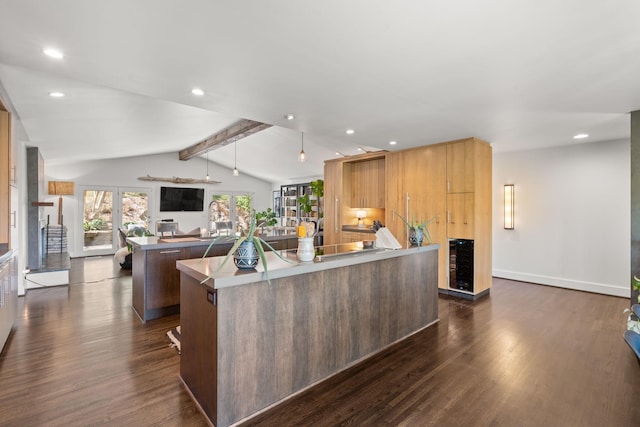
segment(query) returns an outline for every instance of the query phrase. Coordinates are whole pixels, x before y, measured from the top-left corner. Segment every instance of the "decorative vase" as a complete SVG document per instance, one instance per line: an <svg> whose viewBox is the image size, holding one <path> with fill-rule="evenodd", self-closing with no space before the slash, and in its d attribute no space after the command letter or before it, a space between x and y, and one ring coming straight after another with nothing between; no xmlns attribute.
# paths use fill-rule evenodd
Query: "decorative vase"
<svg viewBox="0 0 640 427"><path fill-rule="evenodd" d="M299 243L297 251L297 257L299 261L307 262L308 261L313 261L315 254L313 243L314 237L306 237L304 238L298 238Z"/></svg>
<svg viewBox="0 0 640 427"><path fill-rule="evenodd" d="M258 263L259 258L257 250L253 241L244 240L240 245L234 253L234 263L238 269L254 269Z"/></svg>
<svg viewBox="0 0 640 427"><path fill-rule="evenodd" d="M424 238L424 234L422 229L417 229L413 227L409 228L409 241L412 247L413 246L421 246Z"/></svg>

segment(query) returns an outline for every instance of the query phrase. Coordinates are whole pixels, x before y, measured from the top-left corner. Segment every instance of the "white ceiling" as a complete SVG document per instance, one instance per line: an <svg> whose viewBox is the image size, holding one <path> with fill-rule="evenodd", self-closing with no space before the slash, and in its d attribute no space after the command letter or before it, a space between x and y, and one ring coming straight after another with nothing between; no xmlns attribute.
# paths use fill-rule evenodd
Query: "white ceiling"
<svg viewBox="0 0 640 427"><path fill-rule="evenodd" d="M275 126L237 142L238 170L275 183L322 175L323 160L335 157L335 151L355 155L357 148L394 150L472 136L490 141L497 152L580 143L571 137L579 132L591 135L581 142L607 141L630 137L629 112L640 108L640 2L633 0L506 0L410 1L366 0L230 1L208 0L113 0L104 2L81 0L0 0L0 81L30 140L29 145L38 145L48 163L178 152L244 117ZM209 159L233 168L234 144L210 152ZM44 47L57 47L66 54L63 60L54 60L42 54ZM307 163L296 162L303 131ZM206 94L199 98L191 94L192 87L202 88ZM62 100L48 97L53 90L67 94ZM295 113L295 121L284 120L286 113ZM345 135L346 128L356 129L354 135Z"/></svg>

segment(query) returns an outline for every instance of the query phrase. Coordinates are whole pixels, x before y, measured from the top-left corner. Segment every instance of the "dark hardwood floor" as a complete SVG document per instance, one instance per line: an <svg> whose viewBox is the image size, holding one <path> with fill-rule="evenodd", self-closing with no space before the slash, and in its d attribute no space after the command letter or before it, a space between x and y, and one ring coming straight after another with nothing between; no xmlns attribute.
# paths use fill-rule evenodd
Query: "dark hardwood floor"
<svg viewBox="0 0 640 427"><path fill-rule="evenodd" d="M250 426L640 426L640 366L623 339L626 299L495 279L490 297L474 302L440 296L440 322L241 425ZM30 291L21 299L17 324L0 358L0 426L207 426L179 380L179 357L164 333L180 323L177 315L142 324L131 311L131 276L114 265L111 257L71 260L71 285Z"/></svg>

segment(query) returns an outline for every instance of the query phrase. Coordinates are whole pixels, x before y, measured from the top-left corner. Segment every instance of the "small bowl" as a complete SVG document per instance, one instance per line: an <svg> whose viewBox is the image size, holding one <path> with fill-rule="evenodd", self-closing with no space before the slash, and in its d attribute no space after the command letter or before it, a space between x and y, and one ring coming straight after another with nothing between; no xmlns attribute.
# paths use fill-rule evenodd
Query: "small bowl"
<svg viewBox="0 0 640 427"><path fill-rule="evenodd" d="M372 240L364 240L363 243L363 248L368 249L373 248L374 244L374 241Z"/></svg>

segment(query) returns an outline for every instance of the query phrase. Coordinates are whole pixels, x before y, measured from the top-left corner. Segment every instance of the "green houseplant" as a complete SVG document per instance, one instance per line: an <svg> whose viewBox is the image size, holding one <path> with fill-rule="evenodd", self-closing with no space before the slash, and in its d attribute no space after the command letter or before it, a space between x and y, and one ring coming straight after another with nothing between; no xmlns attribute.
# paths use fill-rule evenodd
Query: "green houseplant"
<svg viewBox="0 0 640 427"><path fill-rule="evenodd" d="M313 181L309 184L313 195L317 197L318 203L318 218L323 218L322 202L324 194L324 182L321 178L317 180Z"/></svg>
<svg viewBox="0 0 640 427"><path fill-rule="evenodd" d="M308 194L303 195L297 198L297 201L301 210L302 211L306 213L305 217L309 217L308 216L312 209L312 204Z"/></svg>
<svg viewBox="0 0 640 427"><path fill-rule="evenodd" d="M256 222L258 227L273 226L277 225L277 220L275 212L270 208L268 208L264 211L256 212L255 215Z"/></svg>
<svg viewBox="0 0 640 427"><path fill-rule="evenodd" d="M415 220L415 214L410 221L406 219L401 215L395 211L392 212L397 216L404 222L407 227L409 231L409 239L413 247L414 246L420 246L424 237L427 241L427 243L432 243L432 239L430 233L428 229L428 224L435 220L438 217L433 217L425 221L421 221L419 222Z"/></svg>
<svg viewBox="0 0 640 427"><path fill-rule="evenodd" d="M262 238L257 235L256 230L258 222L258 216L262 217L262 213L257 213L252 209L250 224L247 231L237 238L229 251L218 267L215 272L219 271L233 255L236 266L240 269L254 269L260 259L267 281L270 284L267 261L264 246L268 248L282 260L289 263L294 264L294 262L285 258ZM209 245L203 256L204 259L210 250L217 241L226 236L217 236Z"/></svg>

